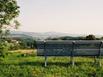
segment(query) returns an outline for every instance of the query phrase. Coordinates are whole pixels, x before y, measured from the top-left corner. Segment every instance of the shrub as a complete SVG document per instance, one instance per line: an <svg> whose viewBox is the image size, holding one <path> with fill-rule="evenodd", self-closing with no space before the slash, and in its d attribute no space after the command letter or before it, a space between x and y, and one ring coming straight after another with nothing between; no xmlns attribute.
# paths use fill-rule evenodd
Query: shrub
<svg viewBox="0 0 103 77"><path fill-rule="evenodd" d="M11 43L10 44L10 50L16 50L20 49L20 44L15 42Z"/></svg>
<svg viewBox="0 0 103 77"><path fill-rule="evenodd" d="M9 48L9 43L6 41L2 41L4 40L0 41L0 56L5 57L5 55L6 55Z"/></svg>

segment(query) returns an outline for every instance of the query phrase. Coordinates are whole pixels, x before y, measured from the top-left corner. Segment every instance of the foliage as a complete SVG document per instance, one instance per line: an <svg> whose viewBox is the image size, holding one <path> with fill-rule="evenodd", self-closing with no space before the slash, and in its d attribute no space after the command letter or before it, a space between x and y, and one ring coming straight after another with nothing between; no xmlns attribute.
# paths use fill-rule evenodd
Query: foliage
<svg viewBox="0 0 103 77"><path fill-rule="evenodd" d="M19 9L18 11L19 6L17 4L16 0L0 0L0 28L4 28L5 25L7 25L5 28L10 25L14 23L18 25L18 22L15 20L13 19L16 18L19 14ZM15 24L14 26L16 26Z"/></svg>
<svg viewBox="0 0 103 77"><path fill-rule="evenodd" d="M51 38L50 37L45 40L84 40L86 38L84 37L77 37L67 36L63 36L63 37Z"/></svg>
<svg viewBox="0 0 103 77"><path fill-rule="evenodd" d="M23 40L23 38L19 40L20 42L20 48L23 49L32 49L33 48L34 49L36 45L36 44L35 40L31 38L24 38Z"/></svg>
<svg viewBox="0 0 103 77"><path fill-rule="evenodd" d="M9 34L9 30L12 28L17 29L20 24L19 23L16 19L16 18L19 14L19 6L17 5L17 1L15 0L0 0L0 56L3 56L4 57L9 48L9 43L5 40L7 39L5 39L8 34Z"/></svg>
<svg viewBox="0 0 103 77"><path fill-rule="evenodd" d="M71 36L66 36L60 37L50 38L50 37L45 40L102 40L103 38L103 37L99 38L94 35L91 34L84 37L84 36L73 37Z"/></svg>
<svg viewBox="0 0 103 77"><path fill-rule="evenodd" d="M96 37L95 36L91 34L91 35L86 36L86 40L96 40Z"/></svg>
<svg viewBox="0 0 103 77"><path fill-rule="evenodd" d="M3 50L2 53L3 51L6 52L9 50L13 50L26 49L32 49L36 48L36 41L34 39L28 38L22 39L24 38L16 40L14 39L2 39L0 42L1 49L3 45L3 47L5 46L5 48L9 49L6 51ZM7 45L5 45L4 46L5 42L6 40ZM1 46L1 44L2 44L2 45ZM7 46L7 47L6 48L6 46Z"/></svg>
<svg viewBox="0 0 103 77"><path fill-rule="evenodd" d="M18 10L19 6L17 4L16 0L0 0L0 30L4 29L8 29L8 27L12 27L17 28L17 27L19 24L17 20L14 19L19 15L19 8Z"/></svg>
<svg viewBox="0 0 103 77"><path fill-rule="evenodd" d="M99 38L102 40L103 40L103 37Z"/></svg>
<svg viewBox="0 0 103 77"><path fill-rule="evenodd" d="M12 42L9 42L10 47L9 50L16 50L20 49L20 46L19 41L13 40L10 41Z"/></svg>
<svg viewBox="0 0 103 77"><path fill-rule="evenodd" d="M8 42L4 40L0 40L0 56L5 57L9 49L9 43Z"/></svg>

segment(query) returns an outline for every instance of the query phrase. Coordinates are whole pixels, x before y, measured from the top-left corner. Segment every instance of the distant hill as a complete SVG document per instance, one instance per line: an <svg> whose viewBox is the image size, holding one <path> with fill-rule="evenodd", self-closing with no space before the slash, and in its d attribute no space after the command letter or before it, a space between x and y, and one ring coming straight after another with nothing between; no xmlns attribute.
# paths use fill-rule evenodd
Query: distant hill
<svg viewBox="0 0 103 77"><path fill-rule="evenodd" d="M81 36L87 36L84 34L71 34L67 33L53 32L45 32L41 33L37 32L30 32L16 31L11 31L11 36L13 37L17 37L30 38L39 39L43 39L41 40L48 38L52 38L66 36L76 37ZM95 36L100 37L102 35L97 35Z"/></svg>

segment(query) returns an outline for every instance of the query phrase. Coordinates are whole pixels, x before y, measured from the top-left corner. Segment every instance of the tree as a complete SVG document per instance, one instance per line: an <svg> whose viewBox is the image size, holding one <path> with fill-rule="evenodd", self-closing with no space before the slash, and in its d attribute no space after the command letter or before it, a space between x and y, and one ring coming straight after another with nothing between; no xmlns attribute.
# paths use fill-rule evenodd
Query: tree
<svg viewBox="0 0 103 77"><path fill-rule="evenodd" d="M96 40L96 37L94 35L90 34L91 35L86 36L86 40Z"/></svg>
<svg viewBox="0 0 103 77"><path fill-rule="evenodd" d="M0 35L2 39L2 36L6 34L8 30L9 31L12 27L13 28L17 29L20 24L19 23L16 19L17 16L18 18L19 12L19 6L17 5L17 1L15 0L0 0Z"/></svg>
<svg viewBox="0 0 103 77"><path fill-rule="evenodd" d="M19 14L19 6L17 5L17 1L15 0L0 0L0 56L5 56L6 51L8 51L9 47L8 49L9 45L8 47L8 41L7 41L3 38L6 38L4 37L8 35L11 28L16 29L18 28L19 24L20 23L16 20L16 16L17 18Z"/></svg>

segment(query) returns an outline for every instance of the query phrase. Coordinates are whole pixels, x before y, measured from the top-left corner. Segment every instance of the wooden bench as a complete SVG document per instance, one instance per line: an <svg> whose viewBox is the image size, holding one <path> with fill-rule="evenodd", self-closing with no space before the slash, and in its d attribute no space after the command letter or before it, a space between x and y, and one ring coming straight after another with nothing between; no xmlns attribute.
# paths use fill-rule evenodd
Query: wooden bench
<svg viewBox="0 0 103 77"><path fill-rule="evenodd" d="M77 56L91 56L96 57L99 59L99 63L101 67L101 59L100 61L102 54L103 56L103 42L100 40L69 40L63 41L65 40L61 41L57 40L58 41L54 40L56 41L50 40L46 40L48 41L37 41L37 56L44 56L45 58L45 66L47 66L47 57L50 56L66 56L70 57L72 65L74 66L74 62L73 58Z"/></svg>

